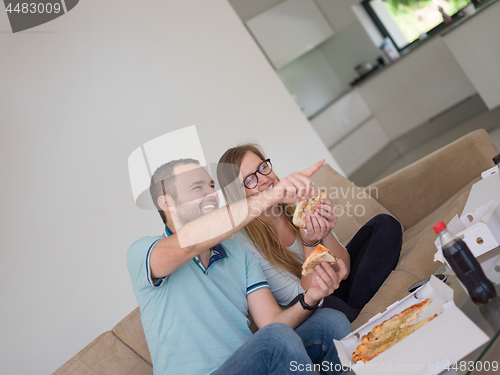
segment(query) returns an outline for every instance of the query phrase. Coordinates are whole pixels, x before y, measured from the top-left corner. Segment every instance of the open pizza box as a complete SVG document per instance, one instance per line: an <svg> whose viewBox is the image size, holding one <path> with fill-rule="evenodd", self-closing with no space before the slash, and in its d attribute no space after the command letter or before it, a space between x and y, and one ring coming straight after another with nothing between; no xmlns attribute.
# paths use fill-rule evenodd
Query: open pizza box
<svg viewBox="0 0 500 375"><path fill-rule="evenodd" d="M496 178L500 178L500 172L497 165L495 165L495 166L481 173L481 176L483 179L487 177L492 177L490 176L496 175Z"/></svg>
<svg viewBox="0 0 500 375"><path fill-rule="evenodd" d="M457 215L448 223L448 230L464 240L475 257L479 256L499 246L500 244L500 181L498 168L496 166L482 173L483 178L472 186L469 196L463 211L459 218ZM437 237L435 244L438 251L434 259L444 262L442 255L440 241Z"/></svg>
<svg viewBox="0 0 500 375"><path fill-rule="evenodd" d="M498 169L495 165L491 174L488 170L482 173L483 179L475 183L471 188L468 199L460 217L460 219L466 228L467 228L481 221L484 221L483 218L486 213L491 211L492 206L498 206L500 198L500 181Z"/></svg>
<svg viewBox="0 0 500 375"><path fill-rule="evenodd" d="M403 299L388 307L385 312L376 315L364 325L340 341L334 340L335 345L342 365L345 369L349 368L359 375L377 373L384 374L395 373L432 375L440 373L488 341L488 336L469 319L453 302L453 290L440 280L433 276L428 283ZM440 314L425 325L366 363L358 361L355 365L352 361L352 354L361 342L361 337L365 335L378 325L407 308L428 298L432 300L412 324L435 314Z"/></svg>

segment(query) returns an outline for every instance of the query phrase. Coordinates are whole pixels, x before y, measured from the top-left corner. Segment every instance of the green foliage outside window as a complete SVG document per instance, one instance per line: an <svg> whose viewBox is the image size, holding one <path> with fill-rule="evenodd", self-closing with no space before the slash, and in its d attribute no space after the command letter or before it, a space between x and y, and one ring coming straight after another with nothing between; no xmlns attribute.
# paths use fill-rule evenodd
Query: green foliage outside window
<svg viewBox="0 0 500 375"><path fill-rule="evenodd" d="M409 43L417 39L421 34L425 33L443 21L442 15L438 12L438 6L441 6L447 14L451 16L469 4L471 0L383 0L387 5L389 12L407 39Z"/></svg>

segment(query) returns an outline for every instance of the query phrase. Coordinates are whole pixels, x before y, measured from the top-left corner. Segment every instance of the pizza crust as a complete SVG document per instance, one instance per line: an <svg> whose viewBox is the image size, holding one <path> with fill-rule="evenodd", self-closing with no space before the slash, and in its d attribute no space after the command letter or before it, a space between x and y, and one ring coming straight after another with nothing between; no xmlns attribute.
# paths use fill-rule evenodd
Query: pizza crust
<svg viewBox="0 0 500 375"><path fill-rule="evenodd" d="M367 362L383 352L435 318L438 314L427 318L417 323L410 325L419 315L426 306L431 302L429 298L421 302L411 306L387 320L381 324L376 326L366 335L361 338L361 343L353 353L352 358L355 364L357 361Z"/></svg>

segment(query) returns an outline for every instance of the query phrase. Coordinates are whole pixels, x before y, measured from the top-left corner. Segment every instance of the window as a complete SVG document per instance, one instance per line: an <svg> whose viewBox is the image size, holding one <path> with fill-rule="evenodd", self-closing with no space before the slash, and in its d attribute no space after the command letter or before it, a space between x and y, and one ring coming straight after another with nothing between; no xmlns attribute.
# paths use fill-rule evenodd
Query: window
<svg viewBox="0 0 500 375"><path fill-rule="evenodd" d="M469 4L471 0L363 0L362 4L384 37L390 37L399 51L405 48L410 44L419 39L421 35L439 31L444 26L443 21L443 16L438 8L441 8L448 15L453 18L458 17L458 12Z"/></svg>

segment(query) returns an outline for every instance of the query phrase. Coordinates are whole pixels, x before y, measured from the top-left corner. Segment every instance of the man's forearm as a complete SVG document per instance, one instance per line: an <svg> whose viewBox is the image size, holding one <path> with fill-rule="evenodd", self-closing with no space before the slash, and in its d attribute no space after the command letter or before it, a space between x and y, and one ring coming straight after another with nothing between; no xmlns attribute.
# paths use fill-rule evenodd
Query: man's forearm
<svg viewBox="0 0 500 375"><path fill-rule="evenodd" d="M308 310L303 309L299 301L297 303L290 307L282 311L276 315L274 322L278 322L286 324L292 328L295 329L314 313L314 311ZM316 306L320 301L308 301L307 293L304 298L306 303L310 306Z"/></svg>
<svg viewBox="0 0 500 375"><path fill-rule="evenodd" d="M246 225L270 206L274 204L275 199L268 191L267 194L261 193L214 211L188 223L172 235L158 242L155 246L151 256L151 270L153 278L160 278L170 274L183 264L231 236Z"/></svg>
<svg viewBox="0 0 500 375"><path fill-rule="evenodd" d="M183 226L177 233L180 248L189 247L191 252L197 255L230 237L249 223L277 201L272 195L263 192L219 209L201 217Z"/></svg>

